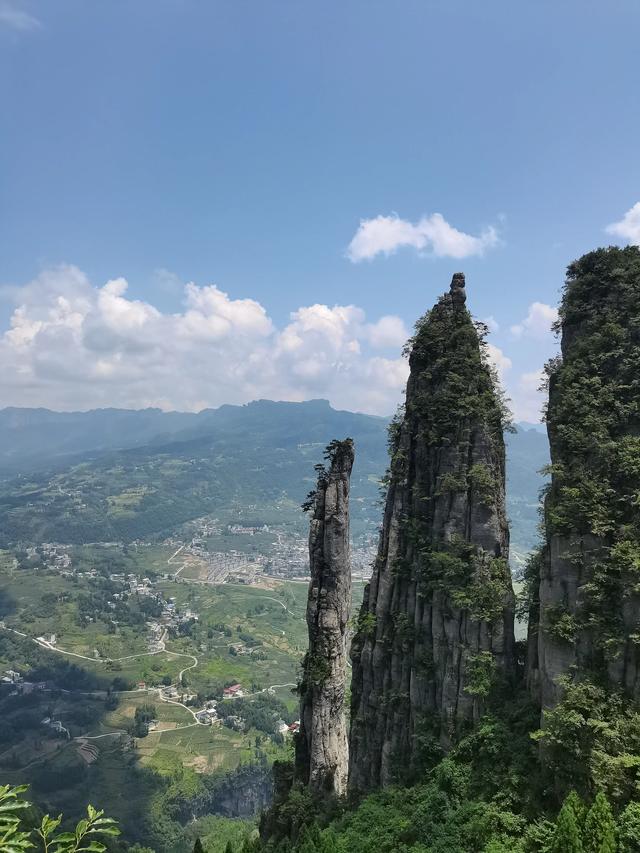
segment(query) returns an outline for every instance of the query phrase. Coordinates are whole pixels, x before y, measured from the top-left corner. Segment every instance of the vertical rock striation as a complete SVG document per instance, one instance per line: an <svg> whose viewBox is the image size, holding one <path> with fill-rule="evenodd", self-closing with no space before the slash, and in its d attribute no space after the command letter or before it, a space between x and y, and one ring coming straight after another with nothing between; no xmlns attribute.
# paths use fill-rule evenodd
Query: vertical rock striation
<svg viewBox="0 0 640 853"><path fill-rule="evenodd" d="M389 483L379 549L371 581L366 589L352 648L352 686L349 789L366 790L407 778L434 745L448 746L453 735L466 723L479 719L485 697L497 677L512 674L514 651L513 622L514 600L508 564L508 530L505 512L504 411L483 351L483 341L467 309L464 274L454 274L450 290L418 324L410 346L410 369L404 414L391 425Z"/></svg>
<svg viewBox="0 0 640 853"><path fill-rule="evenodd" d="M314 792L330 792L341 796L346 790L348 767L348 750L344 706L347 660L346 638L351 604L351 576L349 552L349 500L350 478L354 457L353 442L348 439L332 442L327 449L328 471L320 465L316 490L310 497L309 508L312 512L309 537L310 581L306 616L309 636L309 648L304 661L301 694L300 731L297 737L295 777Z"/></svg>
<svg viewBox="0 0 640 853"><path fill-rule="evenodd" d="M553 475L545 503L545 546L528 568L531 604L528 657L528 678L531 689L543 708L553 707L562 697L561 677L594 678L637 699L640 695L640 293L640 250L636 247L601 249L587 254L570 266L560 310L562 356L548 364L549 396L547 420Z"/></svg>

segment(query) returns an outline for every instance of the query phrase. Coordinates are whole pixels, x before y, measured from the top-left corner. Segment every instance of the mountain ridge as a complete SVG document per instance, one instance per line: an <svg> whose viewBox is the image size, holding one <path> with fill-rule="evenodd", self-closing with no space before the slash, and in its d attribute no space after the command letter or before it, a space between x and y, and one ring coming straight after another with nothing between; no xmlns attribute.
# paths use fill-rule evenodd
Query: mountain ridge
<svg viewBox="0 0 640 853"><path fill-rule="evenodd" d="M0 409L0 509L4 510L0 531L5 540L57 537L68 531L71 512L74 541L122 537L126 539L159 532L198 515L207 514L213 501L201 499L213 488L216 507L221 506L220 493L227 489L229 505L234 494L251 505L258 493L264 493L272 505L276 494L285 493L291 501L291 520L310 486L310 474L317 449L324 446L336 435L351 435L356 442L358 457L354 478L354 530L361 530L364 515L369 519L368 530L376 532L378 483L388 465L387 444L388 418L333 409L326 400L294 402L260 400L241 406L227 405L198 413L163 413L158 410L93 410L89 413L58 413L47 410ZM546 437L537 431L518 428L516 434L506 434L508 453L509 509L513 532L513 552L516 563L535 545L538 514L538 492L544 482L537 472L548 462ZM105 500L142 485L162 492L154 498L149 494L112 526L107 504L98 502L94 476ZM27 526L10 524L6 515L26 500L41 505L54 497L48 486L58 493L55 514L48 523L49 509L31 520ZM197 489L177 478L174 489L159 473L167 459L179 460L185 473L188 461L198 458ZM61 503L58 492L77 492L83 503L93 504L98 526L70 504ZM6 425L19 411L31 418L35 410L42 425L29 431ZM141 527L136 526L136 513L150 516ZM153 506L163 516L152 525ZM50 454L37 453L44 444L52 448ZM57 433L51 430L51 419L61 425ZM66 423L75 425L67 436ZM202 491L196 501L190 492Z"/></svg>

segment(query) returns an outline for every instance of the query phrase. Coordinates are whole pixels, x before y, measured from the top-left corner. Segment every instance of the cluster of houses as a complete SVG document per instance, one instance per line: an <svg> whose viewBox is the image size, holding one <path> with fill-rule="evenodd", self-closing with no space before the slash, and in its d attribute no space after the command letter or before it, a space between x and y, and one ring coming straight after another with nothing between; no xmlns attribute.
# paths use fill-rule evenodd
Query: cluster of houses
<svg viewBox="0 0 640 853"><path fill-rule="evenodd" d="M202 724L207 725L211 725L219 721L217 710L217 702L214 700L210 700L205 703L205 707L196 713L196 719Z"/></svg>
<svg viewBox="0 0 640 853"><path fill-rule="evenodd" d="M13 684L15 685L23 682L23 678L21 674L17 671L10 669L6 671L4 676L2 676L1 681L6 684Z"/></svg>
<svg viewBox="0 0 640 853"><path fill-rule="evenodd" d="M265 524L261 526L246 526L238 524L227 525L227 529L230 534L237 535L248 535L252 536L261 533L269 533L270 529L268 525Z"/></svg>
<svg viewBox="0 0 640 853"><path fill-rule="evenodd" d="M47 568L55 570L64 576L69 576L73 574L71 569L72 563L70 555L66 551L65 546L61 546L50 543L44 543L39 548L33 547L26 548L27 557L31 559L38 558L42 560L42 564Z"/></svg>
<svg viewBox="0 0 640 853"><path fill-rule="evenodd" d="M43 545L41 549L45 564L49 567L54 569L65 575L71 574L72 563L71 556L65 551L60 550L59 546L51 545Z"/></svg>
<svg viewBox="0 0 640 853"><path fill-rule="evenodd" d="M202 541L196 538L185 549L183 553L197 558L207 566L207 582L214 584L229 582L250 584L255 582L256 578L263 573L267 558L259 554L249 556L245 553L233 549L222 551L210 551Z"/></svg>
<svg viewBox="0 0 640 853"><path fill-rule="evenodd" d="M155 597L157 601L163 608L162 613L158 618L146 622L149 630L148 648L150 652L155 653L163 650L164 637L167 630L172 629L177 630L180 625L187 624L191 622L198 621L199 617L197 613L189 608L181 612L177 609L175 596L166 601L161 595L156 593Z"/></svg>
<svg viewBox="0 0 640 853"><path fill-rule="evenodd" d="M189 704L194 702L197 698L197 694L184 690L179 690L175 685L168 685L160 689L161 697L166 701L178 701L183 704ZM144 681L140 683L144 686Z"/></svg>
<svg viewBox="0 0 640 853"><path fill-rule="evenodd" d="M36 690L47 690L51 685L44 681L38 682L33 682L25 680L19 672L9 668L0 679L0 684L4 687L11 689L11 695L19 694L29 694Z"/></svg>
<svg viewBox="0 0 640 853"><path fill-rule="evenodd" d="M198 621L199 616L196 612L188 608L181 612L177 608L175 597L170 597L166 602L161 595L157 595L157 599L163 608L163 612L160 618L160 622L167 627L177 627L181 624L187 623L193 621Z"/></svg>
<svg viewBox="0 0 640 853"><path fill-rule="evenodd" d="M309 568L308 559L308 543L305 537L295 532L279 534L271 549L267 570L269 575L282 578L303 577L308 577Z"/></svg>
<svg viewBox="0 0 640 853"><path fill-rule="evenodd" d="M202 709L195 714L197 720L202 724L207 725L211 725L220 721L218 713L218 703L214 700L208 700ZM235 683L223 689L223 696L225 699L238 698L245 696L241 683ZM244 723L240 717L227 716L224 719L225 724L240 730L244 729Z"/></svg>
<svg viewBox="0 0 640 853"><path fill-rule="evenodd" d="M114 598L125 599L132 594L154 596L156 594L152 586L151 580L147 577L141 579L136 575L132 573L110 573L109 580L113 582L122 584L124 588L123 592L114 594Z"/></svg>

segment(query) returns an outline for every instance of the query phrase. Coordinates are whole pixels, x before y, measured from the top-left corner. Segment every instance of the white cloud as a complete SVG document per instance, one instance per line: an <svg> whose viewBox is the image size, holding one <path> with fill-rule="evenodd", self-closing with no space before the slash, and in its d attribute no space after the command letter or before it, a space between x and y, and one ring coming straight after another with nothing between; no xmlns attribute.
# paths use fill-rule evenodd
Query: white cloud
<svg viewBox="0 0 640 853"><path fill-rule="evenodd" d="M492 315L483 319L482 321L492 333L498 332L500 327L499 324Z"/></svg>
<svg viewBox="0 0 640 853"><path fill-rule="evenodd" d="M628 243L640 245L640 202L637 202L633 207L628 210L620 221L610 224L605 229L607 233L620 237Z"/></svg>
<svg viewBox="0 0 640 853"><path fill-rule="evenodd" d="M510 358L506 356L502 350L496 346L490 343L487 343L487 354L489 361L496 369L501 381L504 381L505 375L512 366L512 362Z"/></svg>
<svg viewBox="0 0 640 853"><path fill-rule="evenodd" d="M10 29L24 32L37 29L41 27L41 22L36 18L23 10L8 2L0 2L0 26L5 26Z"/></svg>
<svg viewBox="0 0 640 853"><path fill-rule="evenodd" d="M226 403L239 404L261 398L298 401L321 397L329 399L333 407L386 415L394 411L407 381L408 366L404 357L388 357L388 351L399 353L409 334L400 318L391 314L369 320L360 306L315 304L297 308L284 323L276 325L259 302L248 298L235 299L214 285L180 284L184 301L179 311L165 313L149 302L129 296L127 281L120 276L96 287L78 267L62 266L45 270L25 286L5 289L4 295L15 303L9 325L0 335L0 405L43 406L63 410L112 406L138 408L149 406L193 411ZM496 367L509 395L516 420L537 421L545 396L538 391L542 371L515 372L511 359L495 344L488 344L487 357ZM540 335L555 317L553 310L536 302L530 309L521 334ZM548 335L537 349L540 362L551 354L553 339Z"/></svg>
<svg viewBox="0 0 640 853"><path fill-rule="evenodd" d="M511 398L511 406L515 421L537 422L541 420L541 413L546 400L546 394L540 388L544 378L544 371L540 369L520 374L514 386L508 390Z"/></svg>
<svg viewBox="0 0 640 853"><path fill-rule="evenodd" d="M513 365L511 359L499 348L489 343L487 347L487 355L490 362L496 368L500 382L506 393L508 405L515 421L539 422L541 418L541 412L546 399L545 394L539 390L544 377L544 372L540 370L522 373L512 378L510 374Z"/></svg>
<svg viewBox="0 0 640 853"><path fill-rule="evenodd" d="M534 302L529 306L526 318L520 324L512 325L510 330L512 335L517 338L525 337L538 338L543 338L551 332L551 328L558 318L558 313L557 309L547 304L539 302Z"/></svg>
<svg viewBox="0 0 640 853"><path fill-rule="evenodd" d="M367 333L368 339L371 345L376 348L397 347L402 347L409 337L409 333L400 317L392 315L387 315L382 317L374 324L370 324L367 328Z"/></svg>
<svg viewBox="0 0 640 853"><path fill-rule="evenodd" d="M364 311L356 306L305 305L292 313L289 322L277 329L262 305L251 299L234 299L214 285L183 284L184 304L178 313L163 313L150 303L129 297L126 279L116 277L98 288L74 265L46 270L26 286L5 291L16 302L9 328L0 333L0 397L3 405L46 406L56 409L84 409L102 406L140 407L151 406L189 410L229 403L242 403L259 398L299 400L325 396L335 407L381 414L392 412L401 396L409 370L404 358L380 358L375 349L400 346L408 336L400 317L385 316L369 324Z"/></svg>
<svg viewBox="0 0 640 853"><path fill-rule="evenodd" d="M347 249L347 257L354 263L364 260L370 260L381 253L388 256L403 247L411 247L421 252L425 251L439 257L463 258L473 255L481 255L488 248L495 246L498 241L497 231L491 226L483 230L479 236L467 234L450 225L439 212L423 217L415 224L400 218L396 214L361 220L359 227Z"/></svg>
<svg viewBox="0 0 640 853"><path fill-rule="evenodd" d="M183 290L183 283L178 275L164 268L161 267L154 270L153 276L154 282L159 289L164 292L173 296L180 295Z"/></svg>

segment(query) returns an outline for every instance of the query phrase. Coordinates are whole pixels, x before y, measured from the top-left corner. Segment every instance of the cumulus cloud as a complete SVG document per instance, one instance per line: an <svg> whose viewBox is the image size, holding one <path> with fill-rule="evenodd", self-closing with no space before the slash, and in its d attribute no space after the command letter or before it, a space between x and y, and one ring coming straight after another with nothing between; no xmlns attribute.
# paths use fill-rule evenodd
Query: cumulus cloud
<svg viewBox="0 0 640 853"><path fill-rule="evenodd" d="M474 255L481 255L487 249L496 245L498 241L497 231L490 226L483 230L478 237L463 232L450 225L439 212L423 217L416 223L412 223L399 217L395 214L388 216L380 215L372 219L362 219L358 228L347 249L347 257L354 263L372 259L381 253L387 256L396 252L399 248L408 247L440 257L463 258Z"/></svg>
<svg viewBox="0 0 640 853"><path fill-rule="evenodd" d="M511 359L498 347L488 342L486 352L489 362L496 368L501 385L505 392L508 406L515 422L522 421L534 423L541 421L543 408L546 402L546 392L540 390L545 376L544 372L541 368L512 375L513 364Z"/></svg>
<svg viewBox="0 0 640 853"><path fill-rule="evenodd" d="M605 228L606 232L615 236L620 237L628 243L640 245L640 202L637 202L633 207L628 210L620 221L612 223Z"/></svg>
<svg viewBox="0 0 640 853"><path fill-rule="evenodd" d="M41 26L41 22L35 17L11 3L7 2L0 2L0 25L13 30L24 32L37 29Z"/></svg>
<svg viewBox="0 0 640 853"><path fill-rule="evenodd" d="M511 326L510 332L515 338L527 337L540 339L550 334L552 325L558 320L558 313L557 309L547 304L539 302L534 302L529 306L527 315L521 323Z"/></svg>
<svg viewBox="0 0 640 853"><path fill-rule="evenodd" d="M0 397L4 405L47 406L56 409L84 409L102 406L145 407L191 410L228 403L242 403L259 398L299 400L325 396L335 407L387 415L395 409L408 375L405 359L381 357L375 350L400 346L408 335L399 317L386 316L369 323L363 310L356 306L311 305L298 308L281 328L277 328L262 305L253 299L235 299L214 285L183 284L183 306L177 313L164 313L148 302L130 297L126 279L117 277L97 287L75 266L62 266L46 270L26 286L4 292L16 303L8 327L0 337Z"/></svg>
<svg viewBox="0 0 640 853"><path fill-rule="evenodd" d="M502 382L504 382L507 373L512 366L512 361L500 348L492 344L488 343L487 346L487 354L489 361L496 369L499 377Z"/></svg>
<svg viewBox="0 0 640 853"><path fill-rule="evenodd" d="M511 407L516 421L537 422L541 420L541 414L546 401L546 393L540 390L545 376L542 369L521 373L509 391L511 399Z"/></svg>
<svg viewBox="0 0 640 853"><path fill-rule="evenodd" d="M400 317L392 315L386 315L381 318L375 324L370 324L367 328L367 333L368 339L371 345L376 348L399 347L403 346L409 336L409 333Z"/></svg>
<svg viewBox="0 0 640 853"><path fill-rule="evenodd" d="M408 373L408 362L398 354L409 333L400 317L389 315L369 319L360 306L314 304L297 308L284 323L276 325L260 303L250 298L234 298L216 286L181 282L182 304L179 311L165 313L149 302L132 296L126 279L119 276L97 286L76 266L64 265L44 271L23 287L5 288L3 296L15 303L8 327L0 333L0 398L2 405L45 406L58 410L85 409L106 406L192 410L262 398L300 401L323 396L336 408L386 415L394 411L404 389ZM517 420L538 420L544 399L538 390L542 377L540 370L515 374L510 356L491 342L486 353L506 387ZM546 305L542 311L533 304L520 334L536 334L556 317ZM178 288L178 278L172 278L172 288ZM541 343L546 351L550 337Z"/></svg>
<svg viewBox="0 0 640 853"><path fill-rule="evenodd" d="M512 360L499 348L491 344L487 344L487 356L490 363L496 368L500 382L505 392L509 408L515 421L540 422L543 408L546 401L546 393L540 390L544 379L544 371L540 369L520 373L512 376L511 372L513 365Z"/></svg>

